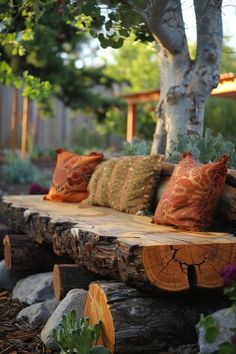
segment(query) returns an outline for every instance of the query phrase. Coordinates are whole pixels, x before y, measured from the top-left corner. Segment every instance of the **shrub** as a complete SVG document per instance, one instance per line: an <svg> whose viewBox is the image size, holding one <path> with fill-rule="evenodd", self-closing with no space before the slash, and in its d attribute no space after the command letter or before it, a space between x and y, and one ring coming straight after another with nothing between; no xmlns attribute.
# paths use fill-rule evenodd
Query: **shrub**
<svg viewBox="0 0 236 354"><path fill-rule="evenodd" d="M19 153L9 151L5 155L6 160L6 164L3 167L3 178L6 182L11 183L27 183L34 182L37 180L39 173L38 169L36 168L28 158L24 159L21 158Z"/></svg>
<svg viewBox="0 0 236 354"><path fill-rule="evenodd" d="M148 143L144 140L137 137L134 137L131 142L131 143L124 142L124 146L123 155L127 156L134 155L146 155L150 154L150 144Z"/></svg>
<svg viewBox="0 0 236 354"><path fill-rule="evenodd" d="M202 163L214 162L221 156L225 154L230 157L230 167L236 168L236 154L235 147L233 143L229 141L225 141L223 137L220 133L216 136L214 136L211 130L208 127L205 131L203 138L196 134L188 135L178 135L178 142L172 144L171 152L169 160L172 161L178 161L182 158L182 154L187 151L192 153L195 160Z"/></svg>

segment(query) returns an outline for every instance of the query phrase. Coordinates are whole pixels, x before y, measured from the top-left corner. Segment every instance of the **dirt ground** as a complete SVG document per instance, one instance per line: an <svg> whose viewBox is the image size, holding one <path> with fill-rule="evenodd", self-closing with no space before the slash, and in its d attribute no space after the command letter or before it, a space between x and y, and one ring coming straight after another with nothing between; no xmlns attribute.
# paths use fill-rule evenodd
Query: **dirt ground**
<svg viewBox="0 0 236 354"><path fill-rule="evenodd" d="M39 336L42 328L35 330L31 330L26 322L22 321L17 321L16 317L18 313L24 306L17 301L13 301L11 298L11 293L1 288L0 293L0 354L34 354L38 353L43 354L55 354L57 353L45 348L44 344L41 341Z"/></svg>

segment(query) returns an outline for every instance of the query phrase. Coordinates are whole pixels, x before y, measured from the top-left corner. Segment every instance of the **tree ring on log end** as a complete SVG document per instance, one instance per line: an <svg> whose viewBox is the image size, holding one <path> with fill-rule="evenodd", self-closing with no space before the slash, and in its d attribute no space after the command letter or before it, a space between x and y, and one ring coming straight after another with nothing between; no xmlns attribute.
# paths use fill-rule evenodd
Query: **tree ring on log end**
<svg viewBox="0 0 236 354"><path fill-rule="evenodd" d="M99 340L99 344L103 345L108 348L109 348L112 353L114 352L115 344L115 333L113 320L111 312L110 313L107 297L103 289L99 284L94 282L89 285L89 289L85 305L84 316L88 316L90 319L90 324L95 325L100 319L102 322L102 332L101 336Z"/></svg>
<svg viewBox="0 0 236 354"><path fill-rule="evenodd" d="M218 244L213 244L171 245L150 246L144 247L142 253L142 257L144 268L146 275L152 284L162 289L172 291L185 290L192 286L208 288L215 288L220 287L224 284L222 278L220 275L225 264L236 264L236 245L233 243L224 243ZM189 275L189 271L191 268L191 278Z"/></svg>

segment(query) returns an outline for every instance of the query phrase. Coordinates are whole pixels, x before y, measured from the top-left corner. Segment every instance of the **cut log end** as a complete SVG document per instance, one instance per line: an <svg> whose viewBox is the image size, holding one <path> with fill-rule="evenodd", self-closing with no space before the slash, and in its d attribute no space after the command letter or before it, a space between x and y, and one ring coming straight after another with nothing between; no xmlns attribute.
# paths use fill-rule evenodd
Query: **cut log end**
<svg viewBox="0 0 236 354"><path fill-rule="evenodd" d="M63 299L70 290L76 288L80 288L88 290L89 284L93 281L100 279L100 276L99 276L93 272L89 271L86 267L76 264L55 264L53 270L53 281L54 293L57 299L59 300Z"/></svg>
<svg viewBox="0 0 236 354"><path fill-rule="evenodd" d="M99 340L99 344L103 345L108 348L109 348L112 353L114 352L115 342L115 333L112 315L109 309L108 301L105 293L102 287L97 283L91 283L89 287L89 291L87 297L84 313L84 315L90 317L90 324L95 325L100 319L102 322L102 334Z"/></svg>
<svg viewBox="0 0 236 354"><path fill-rule="evenodd" d="M12 268L12 264L11 247L11 242L9 236L10 235L6 235L3 240L4 256L5 266L7 269L11 269Z"/></svg>
<svg viewBox="0 0 236 354"><path fill-rule="evenodd" d="M185 246L169 246L165 245L160 247L152 246L144 248L142 254L144 269L148 278L152 284L159 288L170 291L178 291L187 289L193 287L215 288L223 286L223 281L220 274L225 264L236 264L236 245L232 243L212 244L208 244Z"/></svg>

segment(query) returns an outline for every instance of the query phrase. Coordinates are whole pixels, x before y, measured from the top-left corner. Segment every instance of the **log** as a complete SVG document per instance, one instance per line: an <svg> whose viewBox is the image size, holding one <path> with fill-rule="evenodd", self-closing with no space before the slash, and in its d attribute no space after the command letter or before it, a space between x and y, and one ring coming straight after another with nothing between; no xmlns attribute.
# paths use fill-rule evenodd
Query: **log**
<svg viewBox="0 0 236 354"><path fill-rule="evenodd" d="M50 247L44 247L34 242L25 235L13 234L9 234L4 237L3 243L4 245L4 256L5 264L6 268L14 272L26 271L35 272L52 271L54 264L65 261L65 258L64 259L56 255L54 255ZM68 257L66 259L68 262Z"/></svg>
<svg viewBox="0 0 236 354"><path fill-rule="evenodd" d="M89 317L92 325L102 320L102 334L99 342L110 349L112 353L117 354L156 354L173 346L177 346L181 344L189 344L198 342L195 327L199 320L201 313L208 314L223 306L226 306L223 298L220 294L209 292L203 296L199 294L193 295L192 293L186 294L166 294L162 296L155 293L149 293L138 290L121 283L107 282L94 282L90 284L84 311L84 315Z"/></svg>
<svg viewBox="0 0 236 354"><path fill-rule="evenodd" d="M236 226L236 188L225 184L224 190L220 199L218 207L218 214L224 221L232 223Z"/></svg>
<svg viewBox="0 0 236 354"><path fill-rule="evenodd" d="M55 296L59 300L63 299L70 290L76 288L81 288L87 290L90 283L101 278L96 274L86 269L86 267L75 264L55 264L53 270L53 284Z"/></svg>
<svg viewBox="0 0 236 354"><path fill-rule="evenodd" d="M6 234L11 232L10 228L5 225L0 223L0 259L4 258L3 257L3 240Z"/></svg>
<svg viewBox="0 0 236 354"><path fill-rule="evenodd" d="M153 287L174 292L191 288L213 288L220 287L224 284L220 275L225 264L236 264L236 239L232 234L224 232L192 232L182 231L173 227L151 224L151 218L146 216L130 215L107 208L98 207L80 208L78 203L60 203L43 201L41 196L7 196L3 198L2 217L6 211L7 217L13 219L13 224L19 223L34 240L43 244L51 244L55 253L62 255L69 255L75 262L100 275L101 277L129 283L136 286L148 289Z"/></svg>

